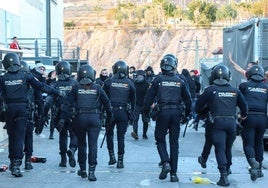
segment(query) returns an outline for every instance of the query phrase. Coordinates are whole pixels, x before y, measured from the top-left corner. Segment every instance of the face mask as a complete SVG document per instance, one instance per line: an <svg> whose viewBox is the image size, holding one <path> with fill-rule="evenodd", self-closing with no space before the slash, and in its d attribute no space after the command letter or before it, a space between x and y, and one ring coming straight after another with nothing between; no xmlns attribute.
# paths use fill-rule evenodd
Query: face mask
<svg viewBox="0 0 268 188"><path fill-rule="evenodd" d="M138 83L142 83L144 80L144 76L142 75L138 75L135 81Z"/></svg>

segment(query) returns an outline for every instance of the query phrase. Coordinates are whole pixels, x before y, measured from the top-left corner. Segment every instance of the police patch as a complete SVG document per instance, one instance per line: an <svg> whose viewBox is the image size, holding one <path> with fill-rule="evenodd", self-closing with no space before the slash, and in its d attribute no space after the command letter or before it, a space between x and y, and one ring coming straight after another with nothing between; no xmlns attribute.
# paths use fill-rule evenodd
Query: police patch
<svg viewBox="0 0 268 188"><path fill-rule="evenodd" d="M249 88L247 89L251 92L256 92L263 93L267 93L267 89L263 88L247 87Z"/></svg>
<svg viewBox="0 0 268 188"><path fill-rule="evenodd" d="M121 88L128 88L128 84L126 83L112 83L111 85L112 87Z"/></svg>
<svg viewBox="0 0 268 188"><path fill-rule="evenodd" d="M92 90L94 89L90 90L80 89L78 90L78 94L92 94L96 95L97 94L97 90Z"/></svg>
<svg viewBox="0 0 268 188"><path fill-rule="evenodd" d="M237 93L236 95L236 92L218 92L218 96L221 97L236 97Z"/></svg>
<svg viewBox="0 0 268 188"><path fill-rule="evenodd" d="M162 86L167 87L180 87L181 85L181 83L180 82L168 81L162 81Z"/></svg>

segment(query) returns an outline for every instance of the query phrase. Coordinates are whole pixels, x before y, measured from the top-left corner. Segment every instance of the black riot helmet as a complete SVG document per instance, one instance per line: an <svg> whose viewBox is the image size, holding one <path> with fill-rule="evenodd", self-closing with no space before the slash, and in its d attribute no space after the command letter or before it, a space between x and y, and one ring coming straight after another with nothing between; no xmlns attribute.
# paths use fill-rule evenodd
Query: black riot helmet
<svg viewBox="0 0 268 188"><path fill-rule="evenodd" d="M211 73L211 79L212 83L216 84L217 85L226 85L230 80L230 72L227 66L223 65L218 65L214 67Z"/></svg>
<svg viewBox="0 0 268 188"><path fill-rule="evenodd" d="M70 63L66 61L62 61L58 63L55 68L56 72L57 75L59 80L65 80L69 78L71 74L71 68L72 70Z"/></svg>
<svg viewBox="0 0 268 188"><path fill-rule="evenodd" d="M163 58L168 57L174 58L174 59L176 62L176 68L178 64L178 59L175 55L171 54L166 54L166 56L165 54Z"/></svg>
<svg viewBox="0 0 268 188"><path fill-rule="evenodd" d="M262 66L258 65L254 65L247 71L246 75L247 74L248 79L254 80L257 81L263 81L264 79L264 70Z"/></svg>
<svg viewBox="0 0 268 188"><path fill-rule="evenodd" d="M16 53L10 52L12 53L7 53L4 58L2 62L3 65L6 71L7 70L9 72L16 72L20 70L21 68L19 57Z"/></svg>
<svg viewBox="0 0 268 188"><path fill-rule="evenodd" d="M30 67L28 63L24 61L20 61L21 70L25 72L30 72Z"/></svg>
<svg viewBox="0 0 268 188"><path fill-rule="evenodd" d="M87 64L84 64L86 65L82 65L79 69L78 71L77 78L78 82L82 85L91 84L93 81L94 83L96 72L93 68L93 67Z"/></svg>
<svg viewBox="0 0 268 188"><path fill-rule="evenodd" d="M162 60L161 59L160 67L162 72L175 72L173 71L177 68L177 64L176 59L175 59L172 57L168 56L164 56Z"/></svg>
<svg viewBox="0 0 268 188"><path fill-rule="evenodd" d="M129 68L127 64L126 63L126 62L119 60L120 61L116 61L114 65L112 66L113 74L117 74L118 72L119 78L123 78L127 76L128 74Z"/></svg>

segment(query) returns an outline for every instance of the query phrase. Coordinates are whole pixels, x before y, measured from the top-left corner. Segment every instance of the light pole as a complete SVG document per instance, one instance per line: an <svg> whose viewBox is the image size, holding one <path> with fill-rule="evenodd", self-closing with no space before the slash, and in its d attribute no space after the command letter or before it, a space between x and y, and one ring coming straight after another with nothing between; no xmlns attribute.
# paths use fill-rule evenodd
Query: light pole
<svg viewBox="0 0 268 188"><path fill-rule="evenodd" d="M206 49L204 48L200 48L199 41L197 37L197 35L195 40L182 40L178 41L181 43L188 42L193 42L193 41L195 42L195 46L189 46L183 47L184 51L192 50L195 51L195 65L194 63L195 67L199 70L197 71L200 71L199 54L199 51L206 51Z"/></svg>

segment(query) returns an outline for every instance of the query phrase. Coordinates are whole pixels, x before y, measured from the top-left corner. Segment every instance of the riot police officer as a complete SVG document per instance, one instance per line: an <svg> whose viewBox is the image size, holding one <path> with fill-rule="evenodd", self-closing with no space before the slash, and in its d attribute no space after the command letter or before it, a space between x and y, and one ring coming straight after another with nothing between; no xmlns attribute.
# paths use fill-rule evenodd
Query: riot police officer
<svg viewBox="0 0 268 188"><path fill-rule="evenodd" d="M236 106L240 107L241 113L241 118L245 119L248 111L247 104L243 96L239 90L229 85L230 75L229 69L224 65L217 65L213 70L211 74L212 80L212 85L207 87L202 94L198 99L195 108L197 113L201 113L203 108L208 105L209 111L213 125L212 124L211 136L212 142L215 148L215 153L217 161L220 174L220 178L217 184L221 186L229 186L228 175L228 170L232 163L232 155L231 151L233 143L236 137L236 123L235 119L236 113Z"/></svg>
<svg viewBox="0 0 268 188"><path fill-rule="evenodd" d="M25 138L24 148L25 158L25 168L26 170L30 170L34 168L33 167L31 163L31 158L33 151L33 138L34 120L34 107L35 109L34 100L34 90L31 86L28 92L28 114L26 127ZM21 61L21 71L23 71L26 73L32 74L30 72L30 67L27 62L23 61Z"/></svg>
<svg viewBox="0 0 268 188"><path fill-rule="evenodd" d="M104 82L103 88L107 95L111 101L112 109L114 116L114 120L111 124L106 126L107 138L107 146L110 158L109 165L115 164L116 162L114 151L114 145L113 138L115 125L117 130L118 152L118 157L117 168L124 168L123 159L125 151L125 146L124 142L125 134L127 130L128 122L132 117L136 101L136 93L134 84L131 80L127 78L128 72L128 68L127 64L123 61L116 61L112 68L114 76Z"/></svg>
<svg viewBox="0 0 268 188"><path fill-rule="evenodd" d="M261 171L262 166L263 156L263 136L265 132L268 123L267 114L268 90L268 84L263 83L264 77L264 72L263 68L259 65L253 65L247 72L248 81L240 84L239 87L240 90L244 96L248 104L249 111L248 112L248 116L241 124L243 128L241 134L243 141L243 148L248 162L251 167L250 172L251 180L254 181L258 178L263 176L262 169Z"/></svg>
<svg viewBox="0 0 268 188"><path fill-rule="evenodd" d="M155 97L156 97L159 109L158 115L156 121L155 133L155 138L158 151L163 165L162 170L159 176L159 179L166 179L168 173L171 172L170 177L170 182L178 182L177 172L178 154L179 146L178 141L180 130L180 121L182 113L182 108L181 104L183 100L185 104L185 111L187 118L190 114L191 110L191 99L190 94L184 83L174 72L177 67L177 63L175 59L169 56L165 56L161 61L160 66L162 74L158 75L152 82L151 86L147 91L144 102L144 109L147 113L150 111L150 107L154 101ZM170 154L168 154L166 146L166 142L165 138L168 131L169 132Z"/></svg>
<svg viewBox="0 0 268 188"><path fill-rule="evenodd" d="M70 115L68 118L62 119L60 118L61 110L61 105L68 104L68 102L66 98L60 97L55 97L53 98L52 107L52 116L55 127L59 132L59 148L60 152L61 160L59 164L59 167L66 167L67 159L66 153L68 155L69 159L69 164L72 168L76 166L76 161L74 156L75 152L77 149L77 138L73 131L72 126L72 119ZM76 84L76 80L74 80L71 76L71 66L69 62L65 61L61 61L55 66L56 73L58 80L53 83L52 86L53 87L67 94L69 93L72 87L72 86ZM68 132L70 137L69 149L67 151L68 139Z"/></svg>
<svg viewBox="0 0 268 188"><path fill-rule="evenodd" d="M28 96L29 84L36 89L40 89L46 92L56 94L61 94L56 90L49 87L43 83L41 83L34 78L32 74L28 74L23 71L20 71L21 67L18 55L15 53L7 53L4 58L2 62L4 67L7 71L0 80L0 88L2 92L4 100L7 106L6 121L8 137L9 145L9 157L11 162L10 166L12 175L16 177L21 177L23 176L20 170L20 166L22 162L23 154L23 147L24 143L26 126L28 117L27 110L28 100Z"/></svg>
<svg viewBox="0 0 268 188"><path fill-rule="evenodd" d="M95 170L97 163L97 142L101 127L100 120L101 106L103 105L105 110L107 113L107 122L111 121L113 116L112 113L110 100L99 84L94 83L95 79L95 70L89 65L84 65L79 68L78 75L78 80L79 84L75 85L72 89L68 95L69 103L71 106L75 106L75 115L74 122L75 126L74 129L78 139L78 160L80 168L77 174L83 178L87 177L86 169L87 149L88 145L88 181L96 181L97 179L95 176Z"/></svg>

